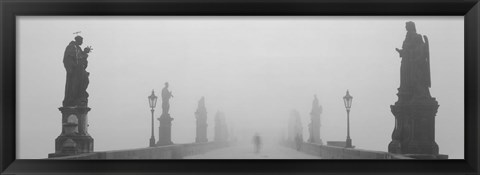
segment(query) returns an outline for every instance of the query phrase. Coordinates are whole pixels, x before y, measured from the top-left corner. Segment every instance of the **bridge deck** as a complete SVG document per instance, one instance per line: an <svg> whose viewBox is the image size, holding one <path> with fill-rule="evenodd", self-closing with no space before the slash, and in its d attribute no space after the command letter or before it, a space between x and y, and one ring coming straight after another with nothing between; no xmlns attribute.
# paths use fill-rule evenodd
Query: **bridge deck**
<svg viewBox="0 0 480 175"><path fill-rule="evenodd" d="M254 153L254 146L251 144L241 144L233 145L229 147L211 151L203 154L196 155L184 157L184 159L321 159L321 157L314 156L299 152L293 149L287 148L273 143L271 144L267 144L263 145L261 151L257 154Z"/></svg>

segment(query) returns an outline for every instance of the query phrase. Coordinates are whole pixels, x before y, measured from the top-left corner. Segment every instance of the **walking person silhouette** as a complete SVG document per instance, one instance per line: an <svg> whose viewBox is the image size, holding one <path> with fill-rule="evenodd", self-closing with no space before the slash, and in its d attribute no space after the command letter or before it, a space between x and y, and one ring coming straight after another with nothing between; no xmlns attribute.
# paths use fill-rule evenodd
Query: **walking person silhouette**
<svg viewBox="0 0 480 175"><path fill-rule="evenodd" d="M256 133L253 138L254 148L255 155L256 153L257 155L260 151L262 142L261 144L261 138L258 133Z"/></svg>

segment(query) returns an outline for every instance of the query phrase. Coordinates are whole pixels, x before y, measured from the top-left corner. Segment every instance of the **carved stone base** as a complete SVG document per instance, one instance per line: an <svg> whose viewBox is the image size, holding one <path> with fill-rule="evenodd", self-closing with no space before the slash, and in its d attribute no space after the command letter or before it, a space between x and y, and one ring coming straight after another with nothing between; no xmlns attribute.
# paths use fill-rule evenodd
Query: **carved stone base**
<svg viewBox="0 0 480 175"><path fill-rule="evenodd" d="M173 143L171 140L171 120L172 122L173 118L171 118L169 114L162 114L160 118L158 120L160 121L159 132L159 138L157 144L156 144L157 146L172 145Z"/></svg>
<svg viewBox="0 0 480 175"><path fill-rule="evenodd" d="M310 138L312 143L321 144L323 144L321 139L320 136L320 114L311 113L311 129Z"/></svg>
<svg viewBox="0 0 480 175"><path fill-rule="evenodd" d="M62 114L62 129L61 133L55 140L55 153L49 154L49 157L53 157L68 156L78 154L93 152L94 148L94 139L89 135L88 130L88 112L92 109L84 106L77 106L75 107L63 107L59 108Z"/></svg>
<svg viewBox="0 0 480 175"><path fill-rule="evenodd" d="M155 145L155 139L156 138L152 137L151 136L149 146L152 147L156 146Z"/></svg>
<svg viewBox="0 0 480 175"><path fill-rule="evenodd" d="M323 145L323 141L319 138L316 139L311 137L308 139L308 142L318 144Z"/></svg>
<svg viewBox="0 0 480 175"><path fill-rule="evenodd" d="M314 140L314 144L315 143L322 145L323 145L323 143L322 139L317 139L319 140Z"/></svg>
<svg viewBox="0 0 480 175"><path fill-rule="evenodd" d="M208 142L207 135L207 126L206 121L202 121L202 123L197 123L196 136L195 142L197 143L201 143Z"/></svg>
<svg viewBox="0 0 480 175"><path fill-rule="evenodd" d="M395 105L391 105L391 110L395 118L396 124L392 136L392 140L388 146L388 150L390 153L401 154L430 155L434 157L439 154L438 144L435 141L435 117L439 106L435 98L430 98L428 99L418 100L400 103L398 101Z"/></svg>
<svg viewBox="0 0 480 175"><path fill-rule="evenodd" d="M54 157L70 156L73 155L87 153L93 152L94 148L94 139L90 136L60 136L56 138L55 142L56 148L56 152L48 155L49 158Z"/></svg>

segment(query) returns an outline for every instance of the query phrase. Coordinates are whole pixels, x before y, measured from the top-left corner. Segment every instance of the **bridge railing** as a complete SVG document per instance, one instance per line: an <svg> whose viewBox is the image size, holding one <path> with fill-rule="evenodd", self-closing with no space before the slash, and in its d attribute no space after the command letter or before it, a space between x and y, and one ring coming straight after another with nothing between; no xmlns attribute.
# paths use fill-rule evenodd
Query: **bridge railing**
<svg viewBox="0 0 480 175"><path fill-rule="evenodd" d="M186 156L201 154L212 150L229 146L229 142L208 142L204 143L177 144L173 145L153 147L133 149L123 150L105 151L89 153L82 154L70 156L51 158L49 159L180 159Z"/></svg>
<svg viewBox="0 0 480 175"><path fill-rule="evenodd" d="M315 143L302 142L299 151L312 155L318 156L324 159L412 159L412 158L396 154L388 153L389 152L376 151L360 149L347 148L334 146L315 144ZM295 142L282 142L283 145L289 147L293 149L297 149Z"/></svg>

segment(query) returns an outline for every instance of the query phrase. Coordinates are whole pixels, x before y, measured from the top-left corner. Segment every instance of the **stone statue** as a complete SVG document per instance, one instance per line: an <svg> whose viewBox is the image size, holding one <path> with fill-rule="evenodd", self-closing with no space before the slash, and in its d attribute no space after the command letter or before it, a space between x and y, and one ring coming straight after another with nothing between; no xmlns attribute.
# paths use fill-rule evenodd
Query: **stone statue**
<svg viewBox="0 0 480 175"><path fill-rule="evenodd" d="M415 24L412 21L406 22L406 27L407 33L401 49L396 48L396 50L399 54L402 59L401 68L401 72L400 74L401 78L399 92L401 96L399 101L408 101L426 99L430 99L431 97L429 90L431 83L430 76L429 49L429 45L428 38L417 33L416 31Z"/></svg>
<svg viewBox="0 0 480 175"><path fill-rule="evenodd" d="M322 112L322 106L319 105L319 101L316 95L314 95L314 99L312 103L312 109L310 113L310 121L311 121L308 126L309 128L309 132L310 136L308 141L314 143L323 144L323 143L320 137L320 131L321 123L320 116Z"/></svg>
<svg viewBox="0 0 480 175"><path fill-rule="evenodd" d="M168 114L170 105L169 103L169 99L173 97L172 92L168 90L169 85L168 82L165 82L165 86L162 90L162 108L163 112L161 113Z"/></svg>
<svg viewBox="0 0 480 175"><path fill-rule="evenodd" d="M63 106L87 106L88 100L88 93L86 92L89 82L89 72L85 71L88 65L87 57L88 59L88 54L93 49L89 46L82 50L81 46L83 43L83 37L79 36L75 36L75 41L71 41L65 50L63 61L67 73L65 89L65 94L63 102Z"/></svg>
<svg viewBox="0 0 480 175"><path fill-rule="evenodd" d="M207 135L207 125L208 127L207 120L207 111L205 105L205 97L201 96L203 97L199 100L197 109L195 113L196 121L196 137L195 142L199 143L202 142L208 142Z"/></svg>
<svg viewBox="0 0 480 175"><path fill-rule="evenodd" d="M202 111L203 113L204 109L206 112L205 101L205 97L201 96L203 97L199 100L198 105L197 111Z"/></svg>
<svg viewBox="0 0 480 175"><path fill-rule="evenodd" d="M168 82L165 82L165 86L162 90L161 97L162 95L162 113L159 119L160 123L159 130L159 139L156 145L158 146L169 145L174 144L171 140L171 132L172 122L173 118L170 117L169 110L170 105L169 103L169 99L173 97L172 92L168 90L169 85Z"/></svg>
<svg viewBox="0 0 480 175"><path fill-rule="evenodd" d="M63 60L64 66L67 72L65 88L65 95L63 101L63 106L59 108L62 114L62 132L55 140L55 152L48 155L50 157L55 157L68 156L78 154L89 153L94 151L94 140L88 132L88 112L92 109L88 107L88 94L86 90L89 84L89 74L86 70L88 63L88 55L92 49L89 45L83 49L80 47L83 43L83 38L80 36L76 36L74 41L71 41L65 50ZM78 35L79 32L73 33Z"/></svg>
<svg viewBox="0 0 480 175"><path fill-rule="evenodd" d="M319 101L316 94L315 96L314 94L314 99L312 103L312 109L311 113L322 113L322 106L319 105Z"/></svg>
<svg viewBox="0 0 480 175"><path fill-rule="evenodd" d="M439 107L438 101L430 95L429 89L431 86L429 58L429 43L428 38L417 33L414 23L410 21L406 23L407 33L401 49L396 49L402 59L400 71L400 86L398 89L398 100L395 104L390 106L391 111L395 118L395 123L391 141L388 146L388 151L391 153L408 155L408 157L426 159L449 157L445 155L440 155L438 145L435 141L435 117Z"/></svg>

